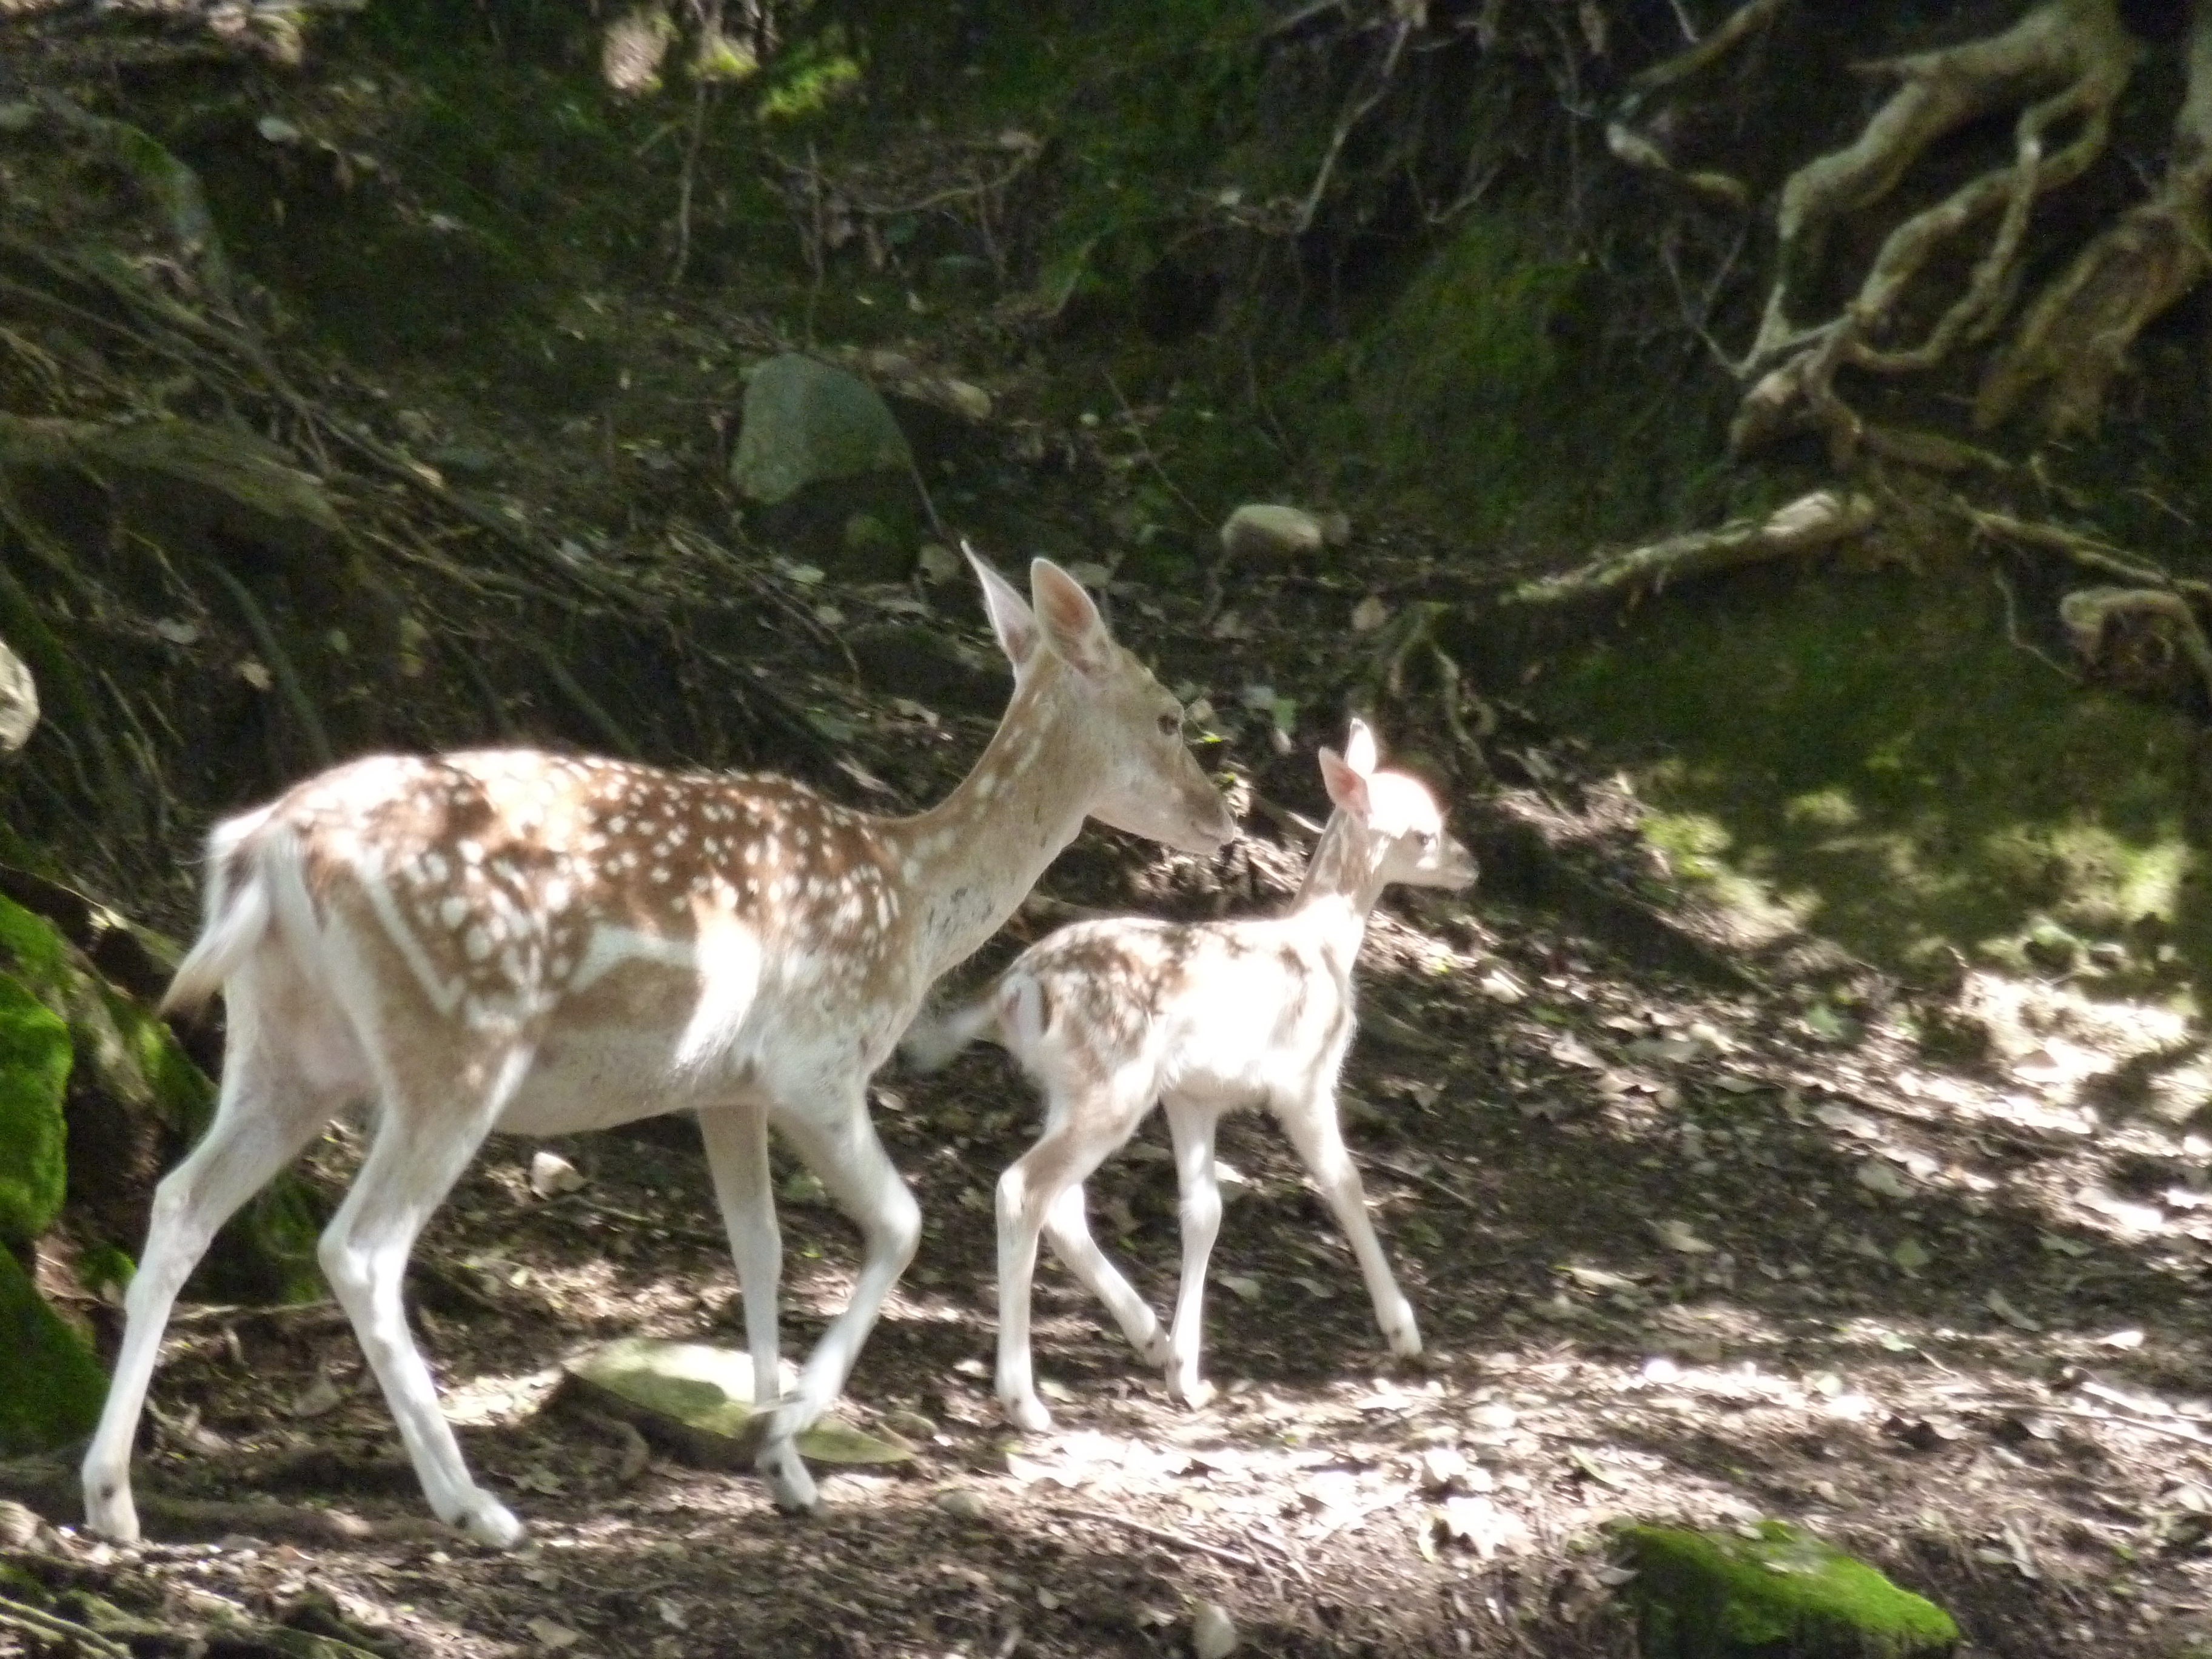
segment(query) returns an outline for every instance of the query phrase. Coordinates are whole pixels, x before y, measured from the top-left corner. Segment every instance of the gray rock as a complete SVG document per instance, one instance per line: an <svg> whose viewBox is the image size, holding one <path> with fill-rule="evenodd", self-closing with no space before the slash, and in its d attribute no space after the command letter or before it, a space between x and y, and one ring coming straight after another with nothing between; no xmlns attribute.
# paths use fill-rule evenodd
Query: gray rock
<svg viewBox="0 0 2212 1659"><path fill-rule="evenodd" d="M1268 503L1247 503L1236 509L1221 528L1220 537L1224 554L1232 558L1250 555L1297 556L1316 554L1327 546L1341 546L1350 538L1350 520L1340 512L1319 515L1297 507Z"/></svg>
<svg viewBox="0 0 2212 1659"><path fill-rule="evenodd" d="M796 354L785 354L761 364L751 377L744 402L743 425L731 468L732 481L746 497L770 506L785 501L811 483L886 471L905 471L913 464L910 447L889 406L871 386L846 371Z"/></svg>
<svg viewBox="0 0 2212 1659"><path fill-rule="evenodd" d="M0 640L0 754L15 752L27 742L40 719L40 708L34 680L27 665L3 641Z"/></svg>

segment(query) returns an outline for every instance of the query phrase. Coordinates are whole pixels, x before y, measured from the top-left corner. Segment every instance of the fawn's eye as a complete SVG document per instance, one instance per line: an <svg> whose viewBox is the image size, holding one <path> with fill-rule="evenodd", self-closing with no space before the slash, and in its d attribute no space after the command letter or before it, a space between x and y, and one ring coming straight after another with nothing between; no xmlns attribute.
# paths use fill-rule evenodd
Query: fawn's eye
<svg viewBox="0 0 2212 1659"><path fill-rule="evenodd" d="M1162 734L1171 737L1178 735L1182 728L1182 716L1179 711L1173 713L1163 713L1158 718L1158 726Z"/></svg>

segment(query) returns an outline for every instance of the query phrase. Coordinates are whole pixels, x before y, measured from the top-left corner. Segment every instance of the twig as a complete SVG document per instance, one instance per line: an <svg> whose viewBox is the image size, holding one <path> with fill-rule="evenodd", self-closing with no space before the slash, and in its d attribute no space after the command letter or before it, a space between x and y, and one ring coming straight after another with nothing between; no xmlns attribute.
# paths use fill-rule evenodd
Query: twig
<svg viewBox="0 0 2212 1659"><path fill-rule="evenodd" d="M1392 1159L1367 1154L1364 1160L1375 1167L1428 1188L1468 1209L1478 1208L1477 1200L1436 1177L1426 1175Z"/></svg>
<svg viewBox="0 0 2212 1659"><path fill-rule="evenodd" d="M335 755L319 715L305 691L289 654L284 650L262 609L249 591L220 562L210 560L208 568L236 602L287 705L290 708L319 768L332 765Z"/></svg>
<svg viewBox="0 0 2212 1659"><path fill-rule="evenodd" d="M2070 684L2080 684L2080 678L2021 635L2018 626L2015 594L2002 571L1992 571L1992 577L2002 599L2006 635L2008 641L2016 648L2040 661Z"/></svg>
<svg viewBox="0 0 2212 1659"><path fill-rule="evenodd" d="M1140 455L1167 489L1200 526L1208 523L1206 515L1170 476L1150 447L1138 417L1109 368L1104 372L1104 377L1116 401L1125 422L1136 443Z"/></svg>
<svg viewBox="0 0 2212 1659"><path fill-rule="evenodd" d="M617 753L629 759L637 759L642 751L629 733L583 688L549 645L534 638L530 642L530 648L553 684L586 719Z"/></svg>
<svg viewBox="0 0 2212 1659"><path fill-rule="evenodd" d="M1157 1527L1126 1516L1060 1505L1054 1512L1066 1517L1121 1527L1159 1541L1257 1571L1268 1571L1267 1565L1254 1556L1207 1542L1172 1529Z"/></svg>
<svg viewBox="0 0 2212 1659"><path fill-rule="evenodd" d="M2016 1408L2034 1416L2051 1416L2124 1426L2171 1437L2212 1451L2212 1437L2198 1432L2195 1428L2162 1424L2137 1418L2078 1408L2035 1405Z"/></svg>
<svg viewBox="0 0 2212 1659"><path fill-rule="evenodd" d="M1340 117L1317 174L1293 221L1292 234L1302 235L1310 228L1342 150L1352 130L1367 116L1387 92L1399 59L1415 25L1416 17L1411 14L1399 17L1371 92L1347 106Z"/></svg>
<svg viewBox="0 0 2212 1659"><path fill-rule="evenodd" d="M671 287L680 284L687 265L690 245L690 211L697 160L703 133L707 88L704 79L695 76L693 101L688 139L680 166L677 219L677 247L669 277Z"/></svg>

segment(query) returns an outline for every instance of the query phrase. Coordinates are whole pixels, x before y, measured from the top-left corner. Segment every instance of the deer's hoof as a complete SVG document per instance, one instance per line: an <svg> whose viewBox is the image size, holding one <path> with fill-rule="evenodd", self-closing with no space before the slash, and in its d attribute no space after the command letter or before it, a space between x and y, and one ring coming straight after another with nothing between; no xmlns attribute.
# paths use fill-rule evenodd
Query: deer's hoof
<svg viewBox="0 0 2212 1659"><path fill-rule="evenodd" d="M118 1543L136 1543L141 1540L141 1528L131 1493L127 1483L101 1491L95 1490L94 1483L88 1481L84 1496L87 1529Z"/></svg>
<svg viewBox="0 0 2212 1659"><path fill-rule="evenodd" d="M817 1510L820 1502L818 1488L790 1441L771 1442L761 1453L757 1467L769 1486L771 1497L777 1508L787 1513L802 1514Z"/></svg>
<svg viewBox="0 0 2212 1659"><path fill-rule="evenodd" d="M526 1529L524 1523L493 1496L479 1490L470 1493L452 1521L478 1543L500 1550L510 1549L523 1538Z"/></svg>
<svg viewBox="0 0 2212 1659"><path fill-rule="evenodd" d="M1053 1420L1048 1410L1035 1394L1021 1398L1002 1398L1001 1404L1006 1416L1016 1426L1027 1432L1038 1433L1048 1431L1053 1427Z"/></svg>
<svg viewBox="0 0 2212 1659"><path fill-rule="evenodd" d="M1214 1400L1217 1391L1213 1384L1194 1374L1184 1377L1170 1376L1168 1386L1170 1395L1190 1409L1202 1409Z"/></svg>

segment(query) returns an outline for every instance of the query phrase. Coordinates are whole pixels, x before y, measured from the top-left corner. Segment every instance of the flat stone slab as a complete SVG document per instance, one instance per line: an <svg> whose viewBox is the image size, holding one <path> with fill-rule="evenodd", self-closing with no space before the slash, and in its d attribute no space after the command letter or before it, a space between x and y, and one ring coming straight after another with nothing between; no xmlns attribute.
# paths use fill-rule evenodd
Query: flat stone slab
<svg viewBox="0 0 2212 1659"><path fill-rule="evenodd" d="M643 1435L684 1461L706 1468L750 1470L757 1449L763 1415L752 1403L752 1364L747 1353L708 1345L645 1338L626 1338L593 1350L564 1365L571 1389L599 1408L633 1424ZM869 1433L830 1416L797 1437L797 1449L810 1462L869 1466L909 1461L915 1449L896 1437Z"/></svg>

